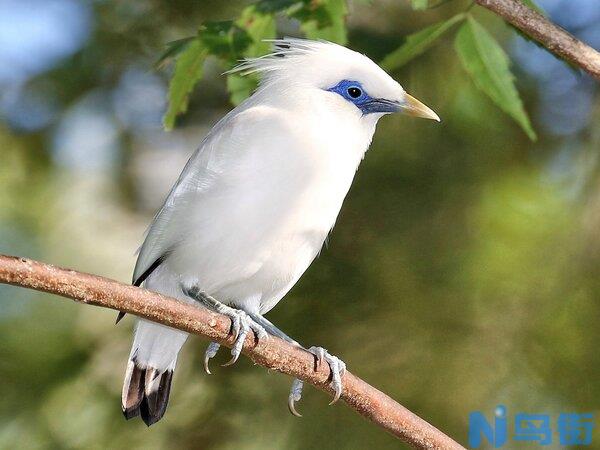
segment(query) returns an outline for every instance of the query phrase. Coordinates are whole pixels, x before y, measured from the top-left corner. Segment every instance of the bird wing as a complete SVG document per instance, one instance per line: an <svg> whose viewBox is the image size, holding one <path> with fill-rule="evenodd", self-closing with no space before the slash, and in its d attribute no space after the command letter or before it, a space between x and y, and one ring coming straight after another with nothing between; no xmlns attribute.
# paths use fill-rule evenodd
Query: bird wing
<svg viewBox="0 0 600 450"><path fill-rule="evenodd" d="M170 226L175 212L178 208L183 206L184 199L190 195L201 195L210 190L221 171L220 165L214 163L215 154L221 149L228 147L227 142L223 142L227 136L226 130L231 126L232 118L231 113L216 124L187 162L182 172L146 232L144 241L140 249L133 276L133 284L138 286L165 260L172 249L177 243L177 237Z"/></svg>
<svg viewBox="0 0 600 450"><path fill-rule="evenodd" d="M231 168L243 153L259 151L264 144L260 139L262 134L254 131L268 126L270 137L285 128L285 124L279 123L282 116L271 108L255 106L232 111L217 123L188 161L181 174L147 231L145 239L140 249L133 277L133 284L139 286L168 256L179 243L183 234L178 225L181 220L181 214L193 214L192 210L199 205L198 200L208 195Z"/></svg>

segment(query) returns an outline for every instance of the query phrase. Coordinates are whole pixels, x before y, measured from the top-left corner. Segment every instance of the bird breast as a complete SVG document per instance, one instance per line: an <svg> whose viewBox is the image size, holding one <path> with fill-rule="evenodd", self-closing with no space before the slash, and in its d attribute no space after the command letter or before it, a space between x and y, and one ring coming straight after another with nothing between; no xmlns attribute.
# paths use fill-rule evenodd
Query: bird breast
<svg viewBox="0 0 600 450"><path fill-rule="evenodd" d="M172 262L179 266L174 270L199 277L206 290L220 296L222 300L252 296L272 303L282 297L316 257L336 219L360 161L369 144L370 135L362 136L350 133L324 133L325 129L341 130L339 125L322 120L314 122L290 120L285 133L278 132L265 137L265 146L241 153L230 163L212 194L195 199L189 205L192 215L187 242L182 245L185 250L173 255Z"/></svg>

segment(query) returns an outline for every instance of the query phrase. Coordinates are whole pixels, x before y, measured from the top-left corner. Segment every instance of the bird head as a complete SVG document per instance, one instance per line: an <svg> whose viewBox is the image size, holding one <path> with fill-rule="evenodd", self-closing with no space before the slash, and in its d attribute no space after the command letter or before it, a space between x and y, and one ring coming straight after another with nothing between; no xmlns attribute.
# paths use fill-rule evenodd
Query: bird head
<svg viewBox="0 0 600 450"><path fill-rule="evenodd" d="M366 56L334 43L291 38L272 41L274 45L274 52L259 58L246 60L232 71L245 74L258 73L262 74L261 85L257 93L271 95L275 92L281 97L298 102L317 103L333 108L336 112L346 112L360 118L377 119L385 114L398 113L440 121L438 115L425 105L404 91L401 85L370 59Z"/></svg>

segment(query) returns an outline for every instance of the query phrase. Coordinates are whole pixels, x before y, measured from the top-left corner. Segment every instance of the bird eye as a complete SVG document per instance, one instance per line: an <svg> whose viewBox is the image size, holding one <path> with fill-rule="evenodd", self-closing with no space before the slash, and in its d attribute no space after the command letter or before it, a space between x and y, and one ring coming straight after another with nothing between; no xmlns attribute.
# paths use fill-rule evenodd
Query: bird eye
<svg viewBox="0 0 600 450"><path fill-rule="evenodd" d="M348 88L347 92L350 97L355 99L360 97L362 94L362 90L359 88L355 86L351 86L353 87Z"/></svg>

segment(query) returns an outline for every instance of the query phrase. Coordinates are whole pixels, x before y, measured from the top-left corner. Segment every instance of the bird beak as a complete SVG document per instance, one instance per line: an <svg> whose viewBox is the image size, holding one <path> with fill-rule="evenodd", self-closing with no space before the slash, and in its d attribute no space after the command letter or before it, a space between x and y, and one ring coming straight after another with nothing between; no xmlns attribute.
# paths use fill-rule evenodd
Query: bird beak
<svg viewBox="0 0 600 450"><path fill-rule="evenodd" d="M438 122L441 121L438 115L432 110L424 104L415 98L405 92L405 97L399 108L399 112L403 113L407 115L422 118L434 120Z"/></svg>

